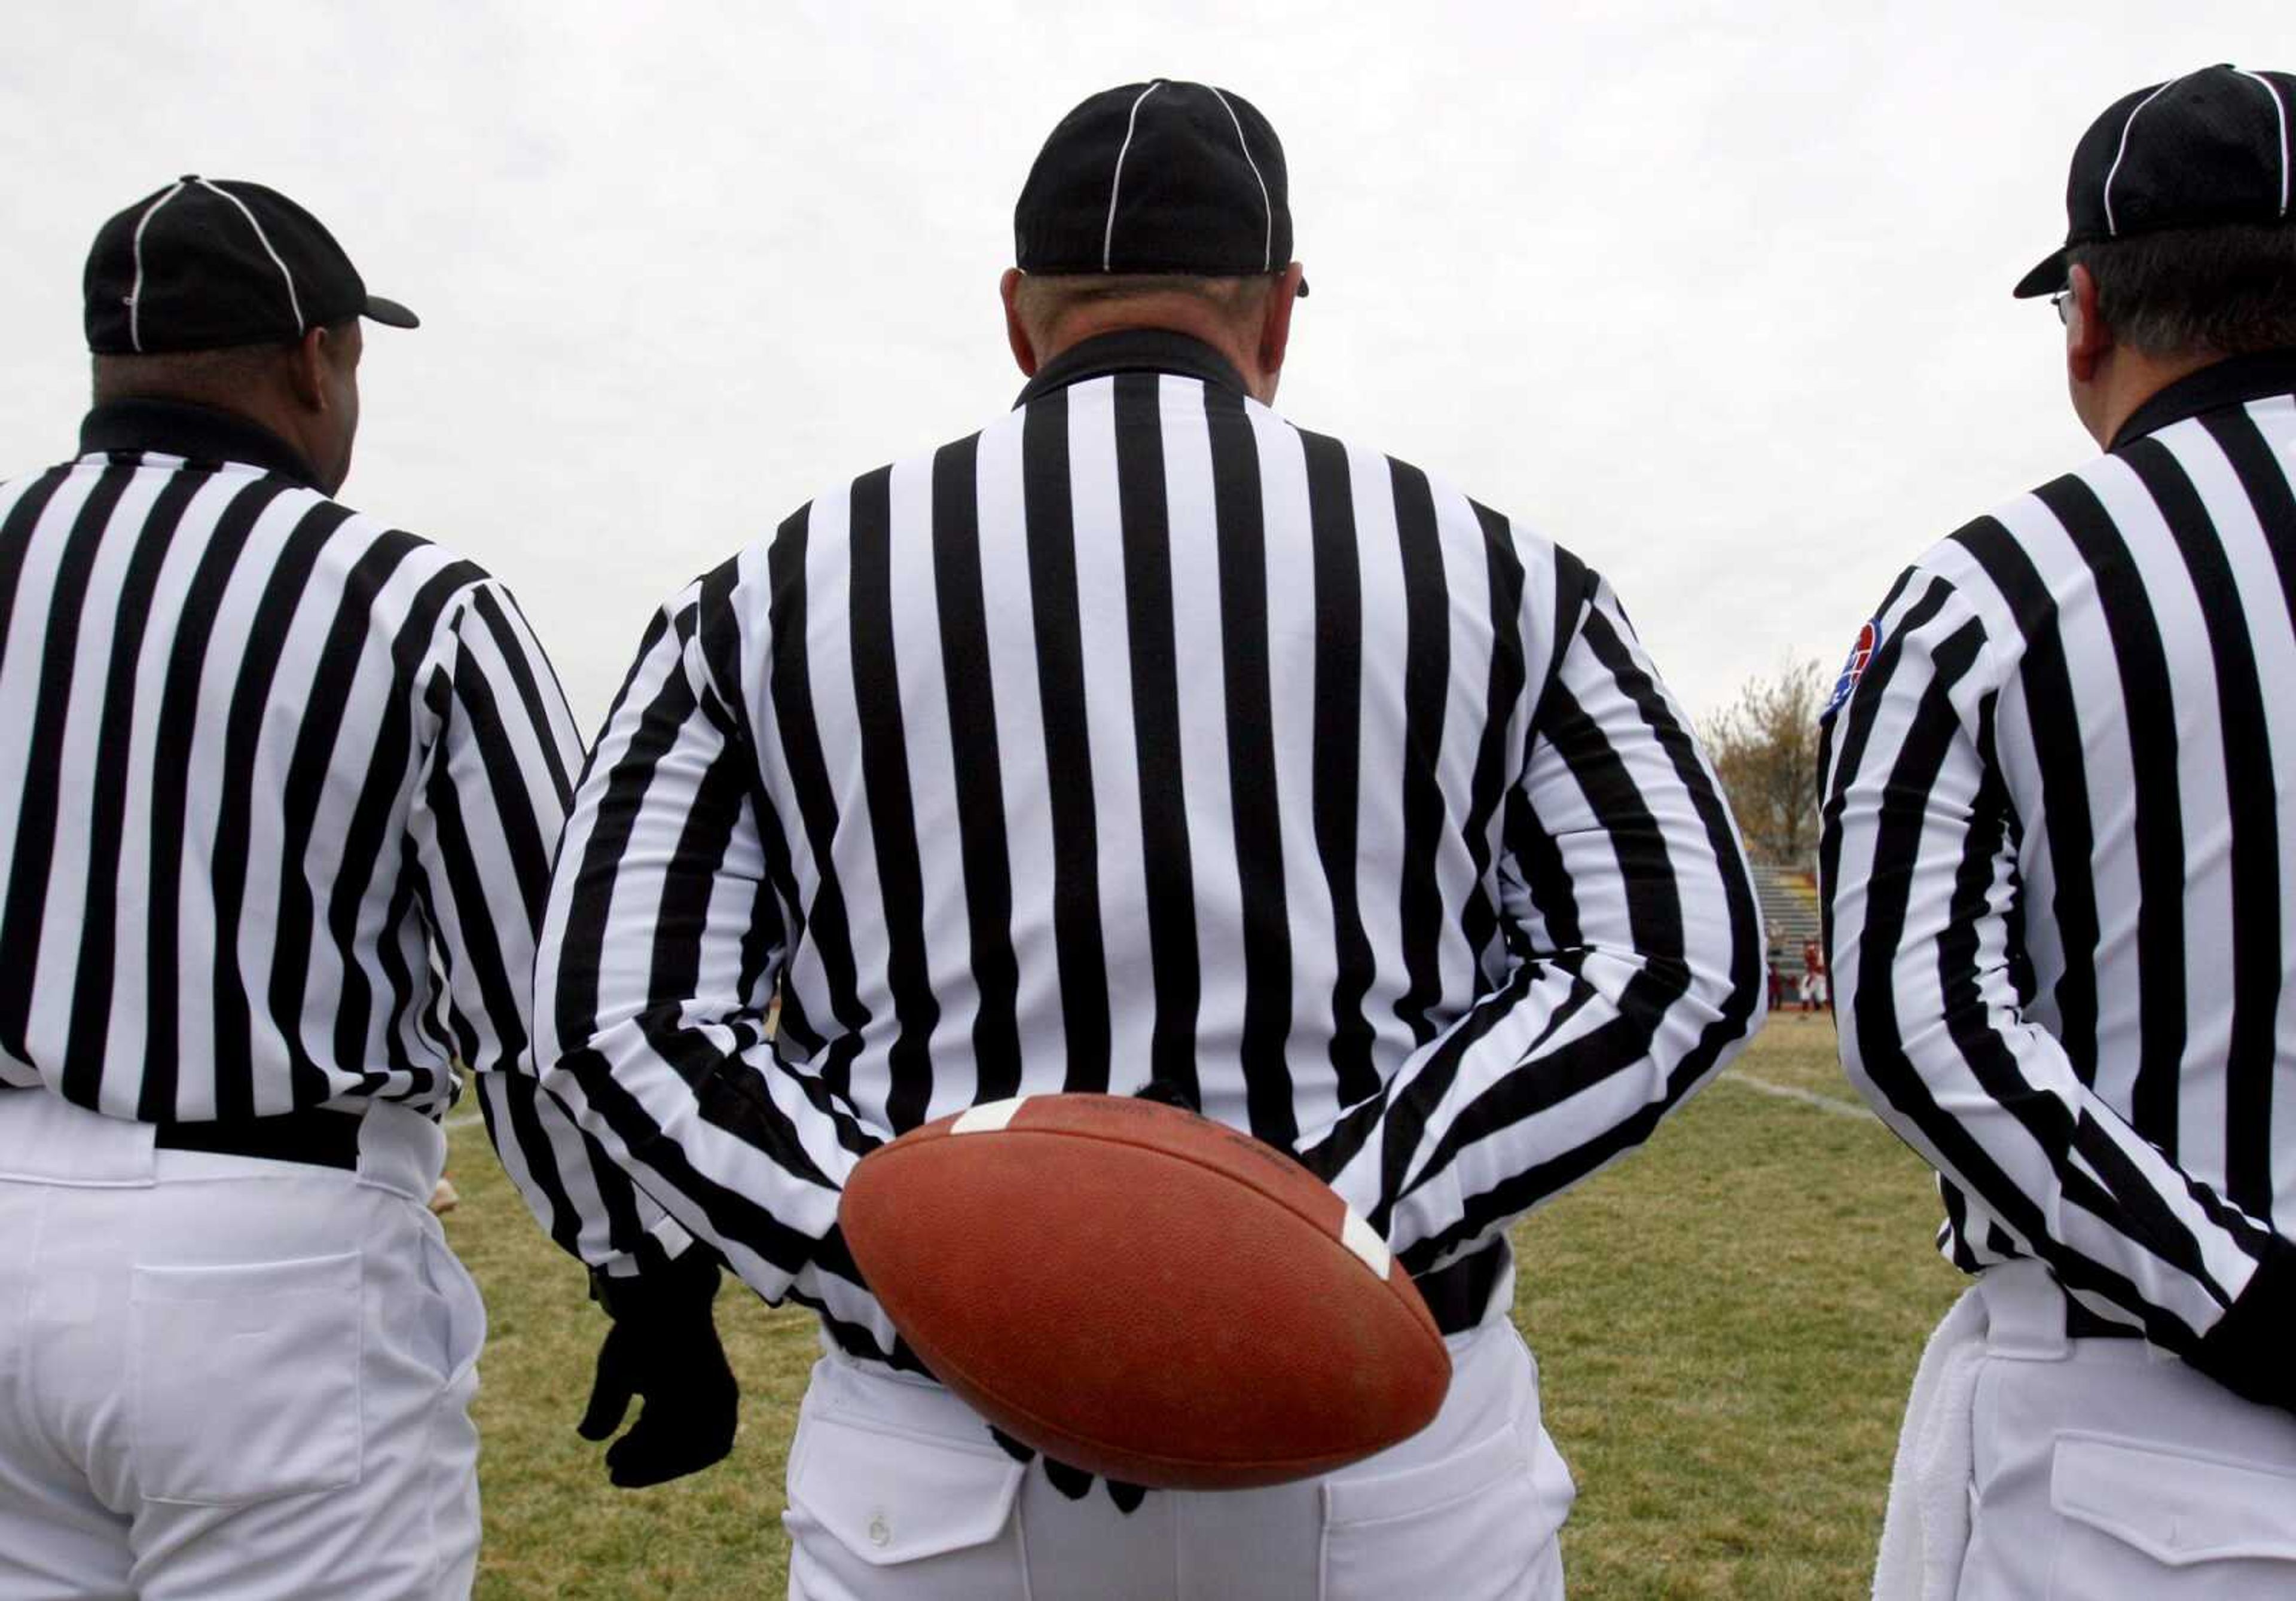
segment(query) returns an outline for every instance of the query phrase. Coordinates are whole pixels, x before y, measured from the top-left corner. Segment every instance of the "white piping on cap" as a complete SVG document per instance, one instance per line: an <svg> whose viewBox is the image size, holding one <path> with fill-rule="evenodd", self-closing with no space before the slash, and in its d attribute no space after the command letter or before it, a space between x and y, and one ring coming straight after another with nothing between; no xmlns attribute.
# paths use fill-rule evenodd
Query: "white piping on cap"
<svg viewBox="0 0 2296 1601"><path fill-rule="evenodd" d="M145 230L153 216L184 187L183 180L157 198L138 220L133 237L132 250L134 274L130 291L126 300L132 349L139 354L143 349L140 340L139 308L144 274L142 246Z"/></svg>
<svg viewBox="0 0 2296 1601"><path fill-rule="evenodd" d="M2103 185L2103 201L2105 212L2109 236L2118 237L2118 228L2112 204L2112 191L2113 183L2126 153L2130 130L2137 115L2154 100L2182 79L2177 78L2164 83L2133 108L2124 125L2115 159Z"/></svg>
<svg viewBox="0 0 2296 1601"><path fill-rule="evenodd" d="M228 201L247 219L266 254L281 273L285 283L291 312L300 338L305 326L291 274L274 248L253 214L239 198L202 177L197 180L201 186Z"/></svg>
<svg viewBox="0 0 2296 1601"><path fill-rule="evenodd" d="M1263 250L1263 272L1272 271L1272 203L1262 175L1250 152L1239 119L1225 95L1215 86L1207 85L1229 115L1238 135L1239 144L1259 187L1262 197L1265 228Z"/></svg>
<svg viewBox="0 0 2296 1601"><path fill-rule="evenodd" d="M1159 88L1163 86L1163 80L1154 80L1136 97L1130 109L1126 136L1120 148L1112 171L1111 196L1104 230L1103 271L1110 271L1112 254L1112 233L1117 209L1122 168L1136 124L1137 112L1142 103Z"/></svg>
<svg viewBox="0 0 2296 1601"><path fill-rule="evenodd" d="M2279 214L2283 218L2288 217L2291 201L2291 145L2287 108L2276 86L2259 73L2234 67L2234 70L2259 84L2271 96L2278 121L2281 180Z"/></svg>

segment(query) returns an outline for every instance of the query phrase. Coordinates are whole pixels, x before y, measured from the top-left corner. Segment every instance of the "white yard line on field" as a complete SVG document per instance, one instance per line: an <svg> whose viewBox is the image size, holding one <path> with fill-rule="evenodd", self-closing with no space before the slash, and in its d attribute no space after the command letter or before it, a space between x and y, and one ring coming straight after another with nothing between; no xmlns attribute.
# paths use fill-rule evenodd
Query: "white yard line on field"
<svg viewBox="0 0 2296 1601"><path fill-rule="evenodd" d="M1770 1082L1736 1070L1723 1075L1725 1081L1736 1083L1754 1090L1780 1098L1793 1100L1837 1115L1866 1118L1873 1115L1866 1105L1794 1087Z"/></svg>

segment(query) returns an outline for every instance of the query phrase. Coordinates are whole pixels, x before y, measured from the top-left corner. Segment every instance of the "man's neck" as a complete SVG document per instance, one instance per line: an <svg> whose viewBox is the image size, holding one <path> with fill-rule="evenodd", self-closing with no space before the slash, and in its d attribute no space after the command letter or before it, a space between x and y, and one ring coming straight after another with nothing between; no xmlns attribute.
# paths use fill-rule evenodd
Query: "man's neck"
<svg viewBox="0 0 2296 1601"><path fill-rule="evenodd" d="M98 401L81 425L81 450L152 450L197 460L231 460L275 472L324 493L330 492L300 447L268 424L234 408L170 396L149 395L111 396Z"/></svg>
<svg viewBox="0 0 2296 1601"><path fill-rule="evenodd" d="M2130 417L2144 405L2170 385L2224 358L2213 353L2150 354L2122 344L2114 349L2107 365L2087 388L2087 401L2076 391L2077 406L2087 428L2101 447L2108 448Z"/></svg>
<svg viewBox="0 0 2296 1601"><path fill-rule="evenodd" d="M1111 333L1157 332L1181 335L1210 347L1235 369L1247 392L1265 401L1266 375L1258 364L1257 354L1232 326L1210 313L1200 300L1187 295L1144 297L1103 307L1084 307L1062 320L1037 354L1040 365L1047 365L1075 346Z"/></svg>
<svg viewBox="0 0 2296 1601"><path fill-rule="evenodd" d="M1095 378L1126 373L1152 372L1194 378L1240 394L1246 392L1241 377L1220 352L1192 337L1162 329L1131 329L1103 334L1064 349L1057 357L1037 368L1015 404L1024 404L1047 392Z"/></svg>

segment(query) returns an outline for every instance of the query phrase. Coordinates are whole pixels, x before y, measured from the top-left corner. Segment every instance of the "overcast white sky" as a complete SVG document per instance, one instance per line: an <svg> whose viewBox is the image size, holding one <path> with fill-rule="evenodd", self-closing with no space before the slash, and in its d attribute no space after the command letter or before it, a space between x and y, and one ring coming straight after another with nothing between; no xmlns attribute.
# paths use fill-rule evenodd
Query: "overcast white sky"
<svg viewBox="0 0 2296 1601"><path fill-rule="evenodd" d="M586 725L595 725L655 603L828 483L978 428L1017 389L995 300L1016 190L1044 134L1088 92L1157 75L1212 80L1253 99L1285 141L1300 255L1311 273L1278 406L1294 419L1408 457L1573 548L1613 579L1677 693L1702 712L1792 653L1835 662L1899 565L1939 535L2090 451L2063 401L2055 319L2007 288L2062 237L2065 162L2087 122L2123 91L2215 61L2296 68L2288 0L1548 4L1129 4L949 0L942 4L85 4L20 8L0 67L0 147L10 152L8 249L0 252L0 472L68 456L86 396L78 277L101 219L182 172L259 179L304 201L340 237L373 287L417 308L423 331L370 333L360 449L345 499L480 559L513 586L551 648Z"/></svg>

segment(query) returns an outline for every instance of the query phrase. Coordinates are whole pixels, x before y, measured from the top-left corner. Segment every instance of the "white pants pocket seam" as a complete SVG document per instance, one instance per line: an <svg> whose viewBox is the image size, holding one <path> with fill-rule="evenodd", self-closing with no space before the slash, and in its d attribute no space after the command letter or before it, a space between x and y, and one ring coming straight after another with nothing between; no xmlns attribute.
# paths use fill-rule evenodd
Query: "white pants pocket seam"
<svg viewBox="0 0 2296 1601"><path fill-rule="evenodd" d="M293 1261L132 1268L126 1396L133 1472L143 1500L164 1505L232 1507L350 1488L363 1474L366 1342L362 1252Z"/></svg>
<svg viewBox="0 0 2296 1601"><path fill-rule="evenodd" d="M800 1441L792 1449L787 1495L793 1538L802 1522L866 1568L881 1570L983 1553L1017 1528L1021 1466L999 1453L977 1451L963 1442L815 1414L801 1420ZM911 1450L883 1459L869 1441L904 1441Z"/></svg>
<svg viewBox="0 0 2296 1601"><path fill-rule="evenodd" d="M1394 1512L1377 1515L1325 1518L1327 1530L1366 1531L1437 1514L1489 1492L1497 1480L1488 1480L1459 1489L1433 1500L1414 1503ZM1518 1448L1511 1453L1511 1469L1529 1477L1532 1466L1527 1455Z"/></svg>
<svg viewBox="0 0 2296 1601"><path fill-rule="evenodd" d="M1557 1507L1541 1485L1536 1462L1520 1422L1511 1422L1498 1435L1488 1436L1444 1459L1384 1479L1324 1486L1324 1524L1318 1542L1317 1593L1324 1601L1365 1601L1406 1592L1412 1576L1396 1569L1398 1563L1414 1565L1424 1561L1429 1539L1398 1537L1412 1524L1447 1521L1451 1524L1439 1543L1465 1564L1451 1575L1474 1598L1518 1594L1521 1579L1532 1572L1567 1515L1568 1502ZM1342 1515L1333 1510L1342 1498L1358 1503L1387 1498L1390 1510L1367 1505L1361 1512ZM1442 1487L1431 1499L1414 1497L1414 1483L1423 1495L1432 1480Z"/></svg>
<svg viewBox="0 0 2296 1601"><path fill-rule="evenodd" d="M2282 1466L2101 1432L2069 1430L2057 1433L2051 1452L2050 1505L2056 1515L2170 1568L2205 1567L2209 1563L2242 1560L2296 1564L2296 1515L2273 1518L2252 1515L2259 1502L2281 1507L2296 1489L2296 1476ZM2193 1490L2194 1479L2210 1484L2208 1494ZM2177 1490L2189 1497L2181 1507L2175 1502Z"/></svg>

